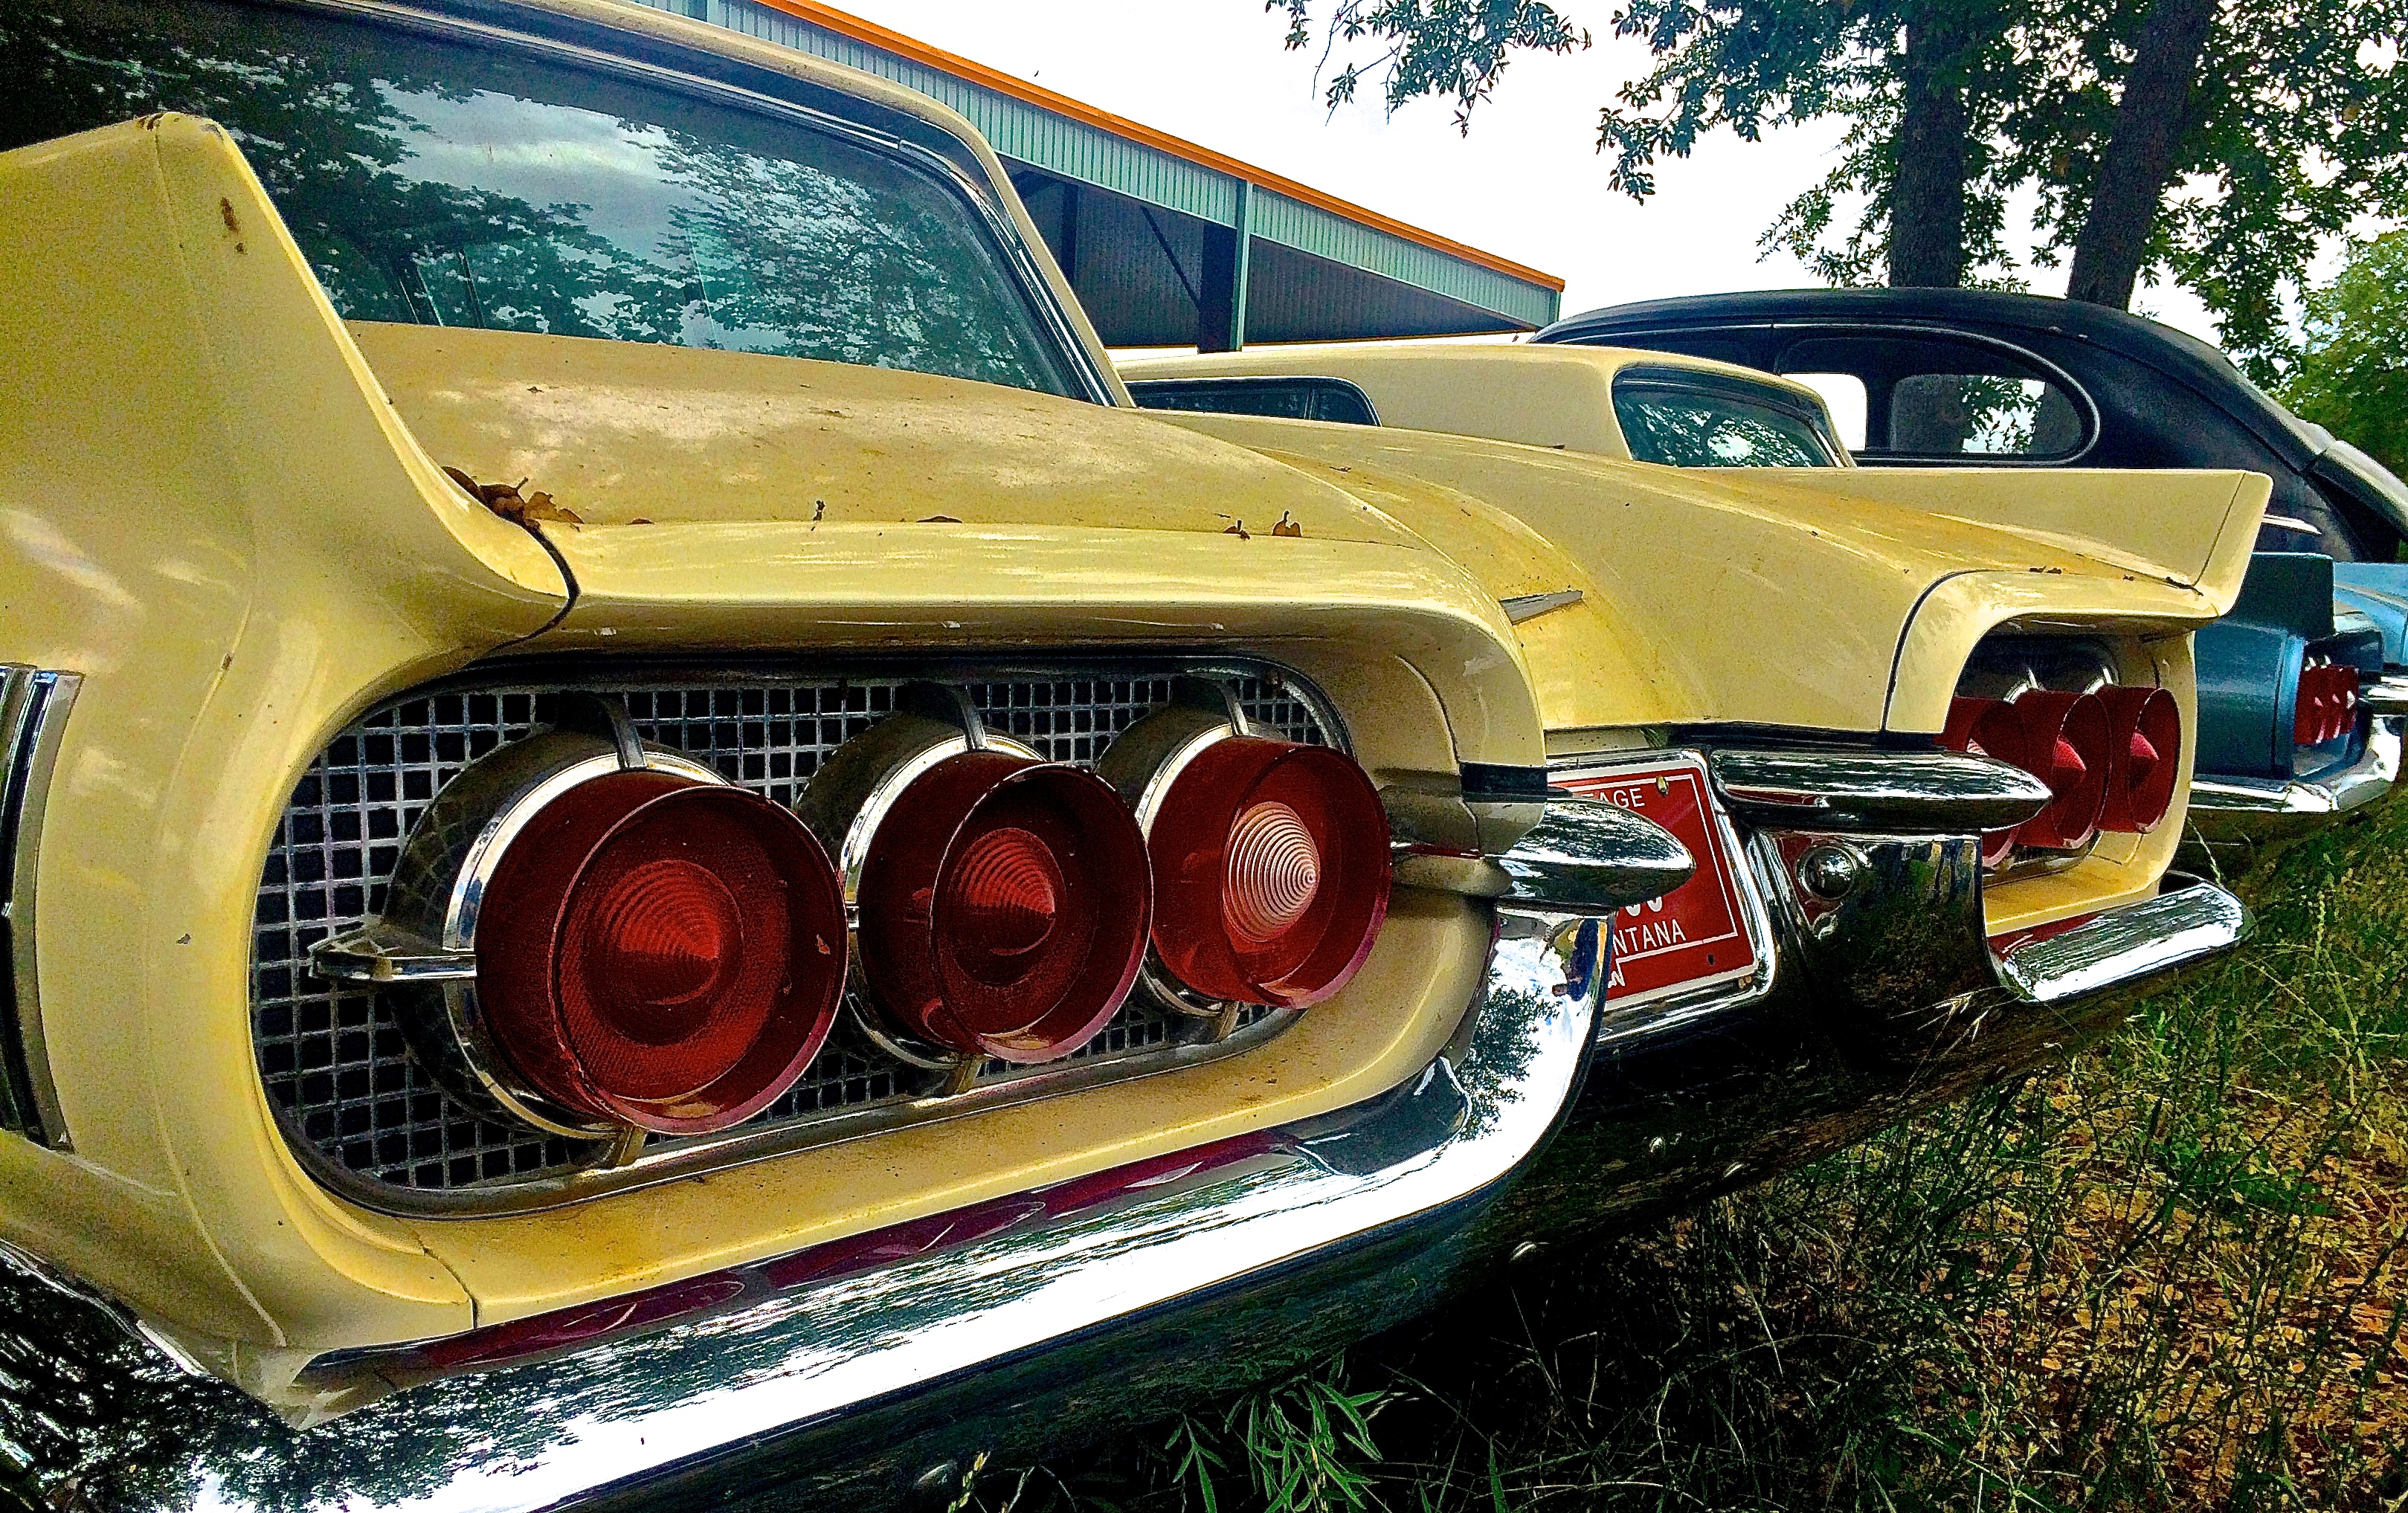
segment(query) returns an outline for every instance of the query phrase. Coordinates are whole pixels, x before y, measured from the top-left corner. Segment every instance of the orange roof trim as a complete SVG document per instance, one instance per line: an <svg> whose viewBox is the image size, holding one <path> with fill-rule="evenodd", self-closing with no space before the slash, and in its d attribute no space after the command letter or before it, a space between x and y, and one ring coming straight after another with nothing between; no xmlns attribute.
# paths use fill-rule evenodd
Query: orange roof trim
<svg viewBox="0 0 2408 1513"><path fill-rule="evenodd" d="M852 39L1253 184L1459 259L1562 293L1566 280L1357 206L1288 178L931 46L814 0L758 0L763 5Z"/></svg>

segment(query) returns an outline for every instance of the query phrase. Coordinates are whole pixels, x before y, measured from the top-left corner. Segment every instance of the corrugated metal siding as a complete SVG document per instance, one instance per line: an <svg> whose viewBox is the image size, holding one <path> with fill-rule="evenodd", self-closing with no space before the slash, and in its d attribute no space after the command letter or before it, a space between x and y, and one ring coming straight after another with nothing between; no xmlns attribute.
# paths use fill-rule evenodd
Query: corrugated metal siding
<svg viewBox="0 0 2408 1513"><path fill-rule="evenodd" d="M1252 228L1255 236L1410 284L1538 327L1552 323L1559 315L1559 293L1496 271L1271 192L1258 191L1252 206Z"/></svg>
<svg viewBox="0 0 2408 1513"><path fill-rule="evenodd" d="M870 47L746 0L638 0L653 7L698 19L897 82L936 99L968 118L1000 155L1226 226L1235 222L1237 184L1228 177Z"/></svg>

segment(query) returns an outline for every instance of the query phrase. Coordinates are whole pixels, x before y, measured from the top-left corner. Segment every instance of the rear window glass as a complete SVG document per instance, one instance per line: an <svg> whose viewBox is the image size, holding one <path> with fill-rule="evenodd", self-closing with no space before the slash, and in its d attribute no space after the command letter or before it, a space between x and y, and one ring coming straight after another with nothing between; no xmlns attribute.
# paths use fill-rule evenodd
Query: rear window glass
<svg viewBox="0 0 2408 1513"><path fill-rule="evenodd" d="M0 3L0 148L12 148L166 109L208 117L227 127L267 188L339 313L350 319L466 326L764 352L921 371L1071 393L1060 351L967 193L934 168L843 130L552 63L527 51L469 48L408 30L252 7L209 5Z"/></svg>
<svg viewBox="0 0 2408 1513"><path fill-rule="evenodd" d="M1236 378L1217 379L1163 379L1128 381L1126 385L1135 403L1145 408L1259 416L1369 425L1379 423L1370 401L1355 384L1338 378Z"/></svg>
<svg viewBox="0 0 2408 1513"><path fill-rule="evenodd" d="M1735 379L1627 369L1614 380L1613 400L1617 419L1633 460L1682 467L1815 467L1839 465L1824 421L1811 406L1784 391Z"/></svg>
<svg viewBox="0 0 2408 1513"><path fill-rule="evenodd" d="M1886 332L1815 337L1795 342L1783 352L1777 367L1784 375L1824 386L1846 378L1861 390L1865 430L1860 450L1870 458L2066 460L2085 450L2090 438L2087 409L2046 365L2003 347L1938 335Z"/></svg>
<svg viewBox="0 0 2408 1513"><path fill-rule="evenodd" d="M2061 390L2044 380L1995 374L1936 373L1913 375L1898 380L1889 402L1889 450L1916 455L1943 455L2059 457L2071 451L2080 440L2080 424L2072 406Z"/></svg>

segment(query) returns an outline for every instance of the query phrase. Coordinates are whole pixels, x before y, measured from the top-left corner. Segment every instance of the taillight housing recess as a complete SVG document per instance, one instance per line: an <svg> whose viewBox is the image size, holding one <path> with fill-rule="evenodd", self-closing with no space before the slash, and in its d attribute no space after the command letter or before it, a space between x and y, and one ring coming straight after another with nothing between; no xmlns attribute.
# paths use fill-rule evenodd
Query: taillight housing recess
<svg viewBox="0 0 2408 1513"><path fill-rule="evenodd" d="M1996 868L2011 862L2019 847L2057 853L2080 852L2103 833L2143 834L2153 830L2172 809L2181 756L2182 724L2178 704L2166 689L2100 683L2093 692L2082 692L2026 686L2010 698L1956 697L1941 737L1943 746L2006 761L2041 779L2053 792L2050 805L2022 825L1984 837L1984 864Z"/></svg>

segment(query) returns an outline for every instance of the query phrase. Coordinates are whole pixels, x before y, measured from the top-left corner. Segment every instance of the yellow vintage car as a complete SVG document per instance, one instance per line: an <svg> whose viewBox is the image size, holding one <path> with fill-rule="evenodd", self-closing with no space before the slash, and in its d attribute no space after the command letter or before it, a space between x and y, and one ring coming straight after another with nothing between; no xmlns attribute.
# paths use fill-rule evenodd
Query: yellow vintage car
<svg viewBox="0 0 2408 1513"><path fill-rule="evenodd" d="M1449 432L1678 467L1780 469L1783 480L1951 512L1966 495L1960 467L1937 490L1927 481L1931 457L1885 450L1859 472L1819 393L1800 381L1681 352L1591 344L1485 345L1406 341L1127 359L1121 367L1134 399L1144 407ZM2258 555L2233 609L2197 642L2197 676L2202 686L2188 835L2200 847L2277 839L2334 822L2389 792L2401 770L2401 726L2382 686L2382 635L2358 606L2336 601L2329 560L2287 551ZM1927 423L1954 435L1972 423L1963 394L1991 393L1999 399L1959 453L1967 463L2028 469L2028 460L1973 453L2088 424L2064 392L2037 380L1929 374L1894 387L1896 423ZM2112 488L2095 501L2103 513L2147 507ZM2044 323L2049 303L2020 296L2028 322ZM1854 291L1830 307L1856 307L1878 292ZM1868 363L1889 350L1877 341L1855 351ZM2280 535L2286 517L2266 515L2264 531ZM1815 294L1766 297L1813 306ZM1926 336L1940 327L1906 322Z"/></svg>
<svg viewBox="0 0 2408 1513"><path fill-rule="evenodd" d="M912 92L686 19L604 0L0 5L0 833L11 972L0 1017L0 1236L16 1279L0 1432L86 1506L547 1506L610 1493L672 1506L741 1490L881 1502L976 1463L1111 1431L1425 1306L1533 1234L1575 1233L1769 1172L2100 1033L2132 992L2235 945L2247 921L2222 889L2170 872L2192 753L2190 633L2230 603L2268 489L2247 474L1745 479L1490 441L1135 409L990 150L966 121ZM64 1430L44 1404L69 1388L101 1406Z"/></svg>

